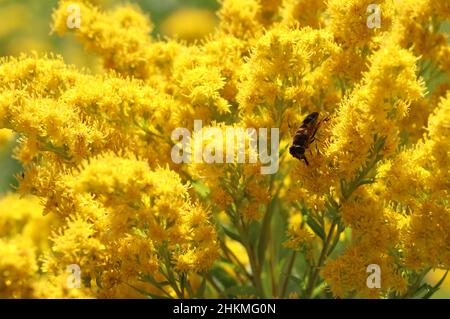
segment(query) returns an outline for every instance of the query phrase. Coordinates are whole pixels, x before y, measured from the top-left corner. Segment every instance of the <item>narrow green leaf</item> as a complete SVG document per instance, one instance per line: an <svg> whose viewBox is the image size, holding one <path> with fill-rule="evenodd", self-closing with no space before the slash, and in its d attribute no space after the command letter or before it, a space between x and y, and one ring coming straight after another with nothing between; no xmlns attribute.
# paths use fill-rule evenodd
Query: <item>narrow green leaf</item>
<svg viewBox="0 0 450 319"><path fill-rule="evenodd" d="M324 242L326 238L326 236L324 231L320 226L311 216L307 216L307 220L306 221L308 226L313 230L316 235L320 237Z"/></svg>
<svg viewBox="0 0 450 319"><path fill-rule="evenodd" d="M428 299L432 297L432 295L440 289L440 287L445 280L447 276L449 271L447 270L445 274L444 275L434 287L431 287L431 289L429 289L428 293L421 298L423 299Z"/></svg>
<svg viewBox="0 0 450 319"><path fill-rule="evenodd" d="M250 243L255 244L256 244L261 233L261 225L259 222L255 221L251 221L249 225L248 234L250 236L248 236Z"/></svg>
<svg viewBox="0 0 450 319"><path fill-rule="evenodd" d="M222 225L222 228L226 235L232 239L237 241L243 244L241 237L235 232L232 229L225 225Z"/></svg>
<svg viewBox="0 0 450 319"><path fill-rule="evenodd" d="M265 252L270 235L269 233L270 229L270 224L274 210L275 206L275 200L272 200L266 213L264 216L261 228L258 245L258 252L257 250L259 264L262 264L264 260Z"/></svg>
<svg viewBox="0 0 450 319"><path fill-rule="evenodd" d="M233 286L237 284L236 279L229 273L219 266L215 266L210 272L211 276L215 279L225 288L227 288Z"/></svg>
<svg viewBox="0 0 450 319"><path fill-rule="evenodd" d="M161 286L169 285L169 282L167 281L163 281L159 282L155 280L152 276L148 275L141 275L140 278L143 281L150 283L154 285Z"/></svg>
<svg viewBox="0 0 450 319"><path fill-rule="evenodd" d="M201 284L196 293L196 298L203 298L204 296L204 295L206 288L207 284L206 286L206 279L207 278L203 277Z"/></svg>

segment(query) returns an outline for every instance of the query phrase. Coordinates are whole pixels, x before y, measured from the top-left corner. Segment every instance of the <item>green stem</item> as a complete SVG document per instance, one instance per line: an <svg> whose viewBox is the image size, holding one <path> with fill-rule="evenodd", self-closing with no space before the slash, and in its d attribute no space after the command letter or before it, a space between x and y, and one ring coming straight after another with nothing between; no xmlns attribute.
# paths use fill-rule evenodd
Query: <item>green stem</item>
<svg viewBox="0 0 450 319"><path fill-rule="evenodd" d="M333 237L334 230L337 224L336 220L333 220L331 227L323 246L318 262L316 266L312 271L311 277L309 278L308 285L306 292L306 296L307 298L311 298L314 289L317 281L320 270L324 262L328 252L328 248L330 244Z"/></svg>
<svg viewBox="0 0 450 319"><path fill-rule="evenodd" d="M249 241L245 227L244 221L242 220L242 216L239 216L238 221L235 223L238 230L242 239L242 243L243 243L249 258L250 264L252 271L252 277L253 283L260 294L261 297L264 297L264 293L262 284L261 279L261 271L257 262L257 259L255 255L252 247Z"/></svg>
<svg viewBox="0 0 450 319"><path fill-rule="evenodd" d="M277 282L275 277L274 266L274 259L273 261L274 253L274 249L272 240L270 240L272 245L270 246L271 248L271 252L269 255L269 270L271 279L272 289L272 297L276 296L278 295L278 291Z"/></svg>
<svg viewBox="0 0 450 319"><path fill-rule="evenodd" d="M289 281L290 277L292 271L296 256L296 251L292 251L291 255L289 259L288 267L284 278L282 288L280 297L283 298L284 298L286 294Z"/></svg>
<svg viewBox="0 0 450 319"><path fill-rule="evenodd" d="M226 297L223 292L220 288L214 281L214 279L208 274L205 275L206 280L210 283L214 290L218 293L219 297L224 298Z"/></svg>
<svg viewBox="0 0 450 319"><path fill-rule="evenodd" d="M345 227L341 228L338 224L338 227L336 235L334 236L334 240L327 254L327 257L331 255L331 254L334 250L339 242L340 236L345 229Z"/></svg>
<svg viewBox="0 0 450 319"><path fill-rule="evenodd" d="M426 275L431 269L432 268L426 268L419 274L415 282L410 286L408 290L401 298L401 299L412 298L417 292L417 291L420 287L421 283Z"/></svg>
<svg viewBox="0 0 450 319"><path fill-rule="evenodd" d="M253 280L252 277L247 271L245 267L240 261L236 255L226 246L226 244L221 241L220 243L221 247L224 252L226 256L230 261L234 261L247 278L252 281ZM243 280L244 279L239 278L242 280ZM240 282L243 283L242 281Z"/></svg>

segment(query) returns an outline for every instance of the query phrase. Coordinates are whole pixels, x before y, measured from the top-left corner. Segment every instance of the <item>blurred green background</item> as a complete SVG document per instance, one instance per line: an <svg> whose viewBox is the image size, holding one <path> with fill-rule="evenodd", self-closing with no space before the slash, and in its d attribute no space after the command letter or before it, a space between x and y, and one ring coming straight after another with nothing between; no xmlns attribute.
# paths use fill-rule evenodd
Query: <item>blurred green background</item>
<svg viewBox="0 0 450 319"><path fill-rule="evenodd" d="M0 56L16 56L23 52L35 51L39 53L52 52L62 55L67 63L74 64L81 67L89 67L95 69L98 64L95 56L84 51L81 44L70 34L61 38L54 34L50 34L52 10L56 7L58 0L0 0ZM173 21L183 19L175 13L188 10L192 12L201 11L203 15L195 16L207 19L214 20L214 13L219 7L217 0L143 0L139 1L97 0L92 2L99 4L102 8L107 9L122 3L131 3L139 5L143 11L149 15L155 27L153 33L154 37L169 35L164 33L164 26L166 22L166 29L170 31ZM16 185L15 174L19 174L22 166L11 156L17 138L9 132L0 129L0 196L6 192L14 189ZM439 292L434 296L438 298L450 298L450 275ZM435 282L441 278L443 271L432 272L427 279L431 282ZM184 20L175 27L182 28L186 25ZM195 23L195 18L191 19L188 23ZM450 23L445 26L450 29ZM204 11L209 12L209 17Z"/></svg>

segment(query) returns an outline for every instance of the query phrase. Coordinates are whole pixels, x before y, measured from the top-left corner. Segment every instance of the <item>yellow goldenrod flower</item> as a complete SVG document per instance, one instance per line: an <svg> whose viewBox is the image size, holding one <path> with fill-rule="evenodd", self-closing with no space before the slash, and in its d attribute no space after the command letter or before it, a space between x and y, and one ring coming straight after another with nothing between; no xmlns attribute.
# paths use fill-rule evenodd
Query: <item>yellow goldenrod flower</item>
<svg viewBox="0 0 450 319"><path fill-rule="evenodd" d="M160 26L156 15L155 28L146 13L133 4L112 6L116 1L60 0L54 11L52 30L62 36L71 32L104 66L82 69L64 62L79 51L40 54L49 43L27 37L16 38L17 48L33 46L36 51L0 58L0 166L2 180L15 172L17 192L0 195L0 298L233 298L247 296L258 298L429 298L438 289L450 267L450 162L450 48L446 29L450 15L448 1L416 0L220 0L217 15L203 9L180 9ZM0 21L1 36L24 27L19 23ZM0 9L0 19L12 13L25 11L21 4ZM436 282L424 284L431 269L445 270ZM160 29L167 37L151 36Z"/></svg>

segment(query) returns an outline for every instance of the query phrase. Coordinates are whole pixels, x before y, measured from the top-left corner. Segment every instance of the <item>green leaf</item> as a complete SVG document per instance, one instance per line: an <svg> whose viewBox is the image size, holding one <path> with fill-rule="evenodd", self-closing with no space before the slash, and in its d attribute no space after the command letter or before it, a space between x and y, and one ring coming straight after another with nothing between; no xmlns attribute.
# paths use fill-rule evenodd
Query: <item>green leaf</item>
<svg viewBox="0 0 450 319"><path fill-rule="evenodd" d="M323 292L323 291L327 286L325 282L323 282L319 285L313 290L312 297L313 298L317 297L317 296Z"/></svg>
<svg viewBox="0 0 450 319"><path fill-rule="evenodd" d="M3 181L0 184L0 194L9 191L18 186L18 183L15 175L19 173L22 169L21 164L17 160L12 157L12 151L16 144L15 142L11 142L8 146L0 150L0 181Z"/></svg>
<svg viewBox="0 0 450 319"><path fill-rule="evenodd" d="M195 181L191 183L193 187L196 191L202 198L206 198L207 197L209 193L209 188L201 182Z"/></svg>
<svg viewBox="0 0 450 319"><path fill-rule="evenodd" d="M314 231L314 233L318 236L324 241L326 240L326 236L324 231L320 225L310 216L307 216L306 222L309 227Z"/></svg>
<svg viewBox="0 0 450 319"><path fill-rule="evenodd" d="M158 286L163 286L171 284L167 281L161 281L159 282L155 280L152 276L148 275L141 275L140 278L141 280L152 284Z"/></svg>
<svg viewBox="0 0 450 319"><path fill-rule="evenodd" d="M236 285L237 283L234 277L226 271L221 267L219 266L215 266L210 272L211 276L219 282L225 289L230 287Z"/></svg>
<svg viewBox="0 0 450 319"><path fill-rule="evenodd" d="M260 237L261 230L261 226L259 222L255 221L251 221L248 228L248 235L249 241L252 246L256 246L257 240L258 242L258 237Z"/></svg>
<svg viewBox="0 0 450 319"><path fill-rule="evenodd" d="M445 280L448 274L448 269L444 275L434 287L430 287L428 293L423 296L422 299L428 299L432 297L432 295L440 289L440 287Z"/></svg>
<svg viewBox="0 0 450 319"><path fill-rule="evenodd" d="M206 286L206 279L207 278L203 277L201 284L196 293L196 298L203 298L204 296L204 295L206 288L207 284Z"/></svg>
<svg viewBox="0 0 450 319"><path fill-rule="evenodd" d="M289 277L291 281L295 283L295 284L299 286L303 286L304 285L304 281L299 277L291 274Z"/></svg>
<svg viewBox="0 0 450 319"><path fill-rule="evenodd" d="M243 244L242 240L239 234L237 233L229 227L225 225L222 225L222 228L226 235L232 239L237 241Z"/></svg>
<svg viewBox="0 0 450 319"><path fill-rule="evenodd" d="M374 183L374 179L372 178L365 178L367 179L363 179L357 182L357 187L367 184L371 184Z"/></svg>

